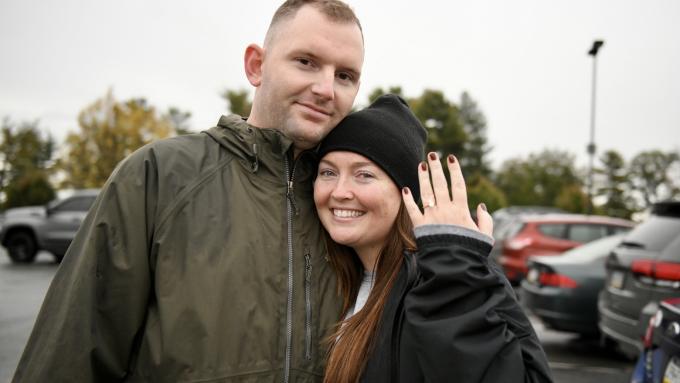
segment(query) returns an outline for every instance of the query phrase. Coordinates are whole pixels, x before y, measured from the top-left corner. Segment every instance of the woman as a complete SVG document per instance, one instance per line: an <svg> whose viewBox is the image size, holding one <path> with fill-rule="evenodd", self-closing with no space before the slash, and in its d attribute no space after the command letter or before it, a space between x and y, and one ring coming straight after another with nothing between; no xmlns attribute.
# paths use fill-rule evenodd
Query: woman
<svg viewBox="0 0 680 383"><path fill-rule="evenodd" d="M453 156L446 157L452 187L450 191L437 155L429 152L427 162L420 163L427 134L401 97L387 95L379 98L368 108L350 115L331 132L319 148L320 161L314 187L314 199L320 219L327 233L329 256L338 276L344 315L331 339L325 382L547 382L551 380L547 361L530 323L520 308L506 279L487 258L492 246L492 220L483 204L477 207L478 225L470 216L464 182L458 162ZM422 192L424 212L416 205Z"/></svg>

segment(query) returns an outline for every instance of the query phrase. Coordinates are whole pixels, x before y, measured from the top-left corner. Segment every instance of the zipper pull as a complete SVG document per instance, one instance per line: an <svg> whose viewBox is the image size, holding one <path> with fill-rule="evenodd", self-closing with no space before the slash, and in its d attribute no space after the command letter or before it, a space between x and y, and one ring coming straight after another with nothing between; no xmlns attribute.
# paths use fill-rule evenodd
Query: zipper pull
<svg viewBox="0 0 680 383"><path fill-rule="evenodd" d="M294 181L290 180L287 185L287 190L286 195L290 202L292 206L294 213L295 216L299 216L299 209L296 203L293 192L293 182Z"/></svg>
<svg viewBox="0 0 680 383"><path fill-rule="evenodd" d="M305 254L305 281L309 283L311 280L312 267L311 262L311 255L309 251L307 250Z"/></svg>

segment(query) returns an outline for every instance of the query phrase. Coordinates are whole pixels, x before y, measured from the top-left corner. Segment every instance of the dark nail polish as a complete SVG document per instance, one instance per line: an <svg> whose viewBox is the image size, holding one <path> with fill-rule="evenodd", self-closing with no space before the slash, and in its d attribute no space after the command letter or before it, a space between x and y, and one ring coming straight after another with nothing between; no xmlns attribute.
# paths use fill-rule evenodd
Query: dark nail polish
<svg viewBox="0 0 680 383"><path fill-rule="evenodd" d="M448 162L452 164L455 163L455 157L452 155L448 155L447 160L448 158Z"/></svg>
<svg viewBox="0 0 680 383"><path fill-rule="evenodd" d="M480 208L481 206L482 210L487 211L487 207L486 207L485 203L480 203Z"/></svg>
<svg viewBox="0 0 680 383"><path fill-rule="evenodd" d="M426 171L427 169L427 164L425 162L421 162L420 165L421 170Z"/></svg>
<svg viewBox="0 0 680 383"><path fill-rule="evenodd" d="M406 195L410 194L410 191L408 187L404 187L403 189L402 187L402 191L404 195Z"/></svg>
<svg viewBox="0 0 680 383"><path fill-rule="evenodd" d="M437 160L437 154L433 152L432 152L428 154L429 158L429 159L433 161Z"/></svg>

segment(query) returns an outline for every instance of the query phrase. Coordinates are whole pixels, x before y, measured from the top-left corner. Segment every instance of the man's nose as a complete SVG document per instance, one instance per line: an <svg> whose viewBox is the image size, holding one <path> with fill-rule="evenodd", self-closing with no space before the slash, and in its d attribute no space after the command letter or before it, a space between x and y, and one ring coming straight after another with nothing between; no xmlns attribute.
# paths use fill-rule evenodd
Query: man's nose
<svg viewBox="0 0 680 383"><path fill-rule="evenodd" d="M334 98L335 74L334 70L326 69L319 71L316 80L312 86L312 92L319 97L325 100L333 100Z"/></svg>

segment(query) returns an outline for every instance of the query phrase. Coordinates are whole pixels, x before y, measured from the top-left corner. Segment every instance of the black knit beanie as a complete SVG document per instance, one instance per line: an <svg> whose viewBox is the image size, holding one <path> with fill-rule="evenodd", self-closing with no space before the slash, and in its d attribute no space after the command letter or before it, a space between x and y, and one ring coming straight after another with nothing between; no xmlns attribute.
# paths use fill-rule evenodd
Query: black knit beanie
<svg viewBox="0 0 680 383"><path fill-rule="evenodd" d="M333 151L348 151L363 155L381 167L392 179L400 189L406 186L410 189L416 202L420 201L420 193L417 169L424 156L424 147L428 133L409 108L407 103L400 97L392 94L388 94L380 97L368 107L360 111L350 114L335 127L321 143L318 153L320 158Z"/></svg>

